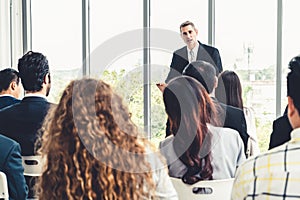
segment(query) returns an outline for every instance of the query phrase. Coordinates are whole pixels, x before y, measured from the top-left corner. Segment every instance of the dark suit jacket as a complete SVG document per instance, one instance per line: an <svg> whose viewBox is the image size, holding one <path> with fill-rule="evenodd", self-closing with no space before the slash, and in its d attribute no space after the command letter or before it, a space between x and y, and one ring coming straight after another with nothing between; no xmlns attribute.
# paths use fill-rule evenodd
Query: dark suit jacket
<svg viewBox="0 0 300 200"><path fill-rule="evenodd" d="M16 141L21 145L22 155L34 155L34 147L37 136L37 132L40 128L44 119L44 118L48 111L51 105L45 98L39 97L24 97L22 101L18 104L13 105L0 110L0 133Z"/></svg>
<svg viewBox="0 0 300 200"><path fill-rule="evenodd" d="M279 146L290 140L291 138L290 134L292 130L292 127L288 119L287 115L283 115L275 120L274 122L273 120L273 131L271 134L270 138L269 149Z"/></svg>
<svg viewBox="0 0 300 200"><path fill-rule="evenodd" d="M16 142L11 139L4 136L0 134L0 171L4 172L7 176L9 192L9 196L11 200L23 200L27 199L27 195L28 191L27 184L26 186L24 175L23 176L24 170L22 164L21 152L20 145Z"/></svg>
<svg viewBox="0 0 300 200"><path fill-rule="evenodd" d="M189 64L187 51L187 47L186 46L182 48L177 50L173 53L172 61L170 67L170 71L167 77L165 82L167 83L173 78L181 75L182 73L184 68ZM199 46L197 56L197 60L200 60L205 61L210 63L216 68L217 74L223 71L221 59L218 49L215 48L201 43L198 40Z"/></svg>
<svg viewBox="0 0 300 200"><path fill-rule="evenodd" d="M3 96L1 97L0 98L0 109L4 108L6 107L20 102L21 100L15 98L11 96Z"/></svg>
<svg viewBox="0 0 300 200"><path fill-rule="evenodd" d="M239 134L243 142L244 146L244 151L246 155L247 145L247 144L249 136L247 132L247 127L245 118L243 110L242 110L238 108L221 103L214 98L212 98L217 107L221 109L222 110L218 110L220 123L224 126L223 127L231 128L239 132ZM169 118L166 125L166 137L172 134L170 129L170 125Z"/></svg>
<svg viewBox="0 0 300 200"><path fill-rule="evenodd" d="M246 154L247 148L247 144L249 136L247 132L247 127L245 117L243 110L240 109L235 107L224 104L219 102L215 99L214 100L215 104L218 104L225 112L225 119L223 127L231 128L238 131L240 135L244 145L244 150Z"/></svg>

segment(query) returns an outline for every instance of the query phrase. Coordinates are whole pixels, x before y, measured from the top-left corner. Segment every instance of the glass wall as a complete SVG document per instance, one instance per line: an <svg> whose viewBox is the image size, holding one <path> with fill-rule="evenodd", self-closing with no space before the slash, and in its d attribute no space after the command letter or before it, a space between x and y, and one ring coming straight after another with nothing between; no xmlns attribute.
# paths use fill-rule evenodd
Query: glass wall
<svg viewBox="0 0 300 200"><path fill-rule="evenodd" d="M22 1L18 0L13 1L9 1L5 0L6 1L0 1L0 31L1 29L0 36L0 70L5 68L10 67L16 68L17 64L17 60L22 54L22 18L19 16L22 16Z"/></svg>
<svg viewBox="0 0 300 200"><path fill-rule="evenodd" d="M282 47L282 98L282 112L283 112L287 104L287 100L286 96L287 94L286 83L286 78L288 71L288 64L290 60L294 57L298 55L300 55L300 30L298 25L299 21L300 14L299 11L300 1L294 0L287 0L283 1L283 28L282 33L283 39L282 37L283 42Z"/></svg>
<svg viewBox="0 0 300 200"><path fill-rule="evenodd" d="M138 0L101 2L96 0L77 1L69 0L46 0L14 1L2 0L0 4L0 64L0 68L7 67L15 67L18 59L23 53L23 44L22 15L22 2L27 2L29 7L27 15L29 22L25 28L31 31L31 35L28 47L34 51L39 51L46 55L49 60L53 81L49 101L57 102L62 90L71 80L82 76L83 68L83 47L87 47L88 60L87 75L105 80L116 88L125 98L132 113L133 119L142 129L144 125L143 74L143 21L146 17L150 18L150 31L151 105L152 134L157 141L164 137L166 116L164 110L161 93L154 84L164 81L168 73L173 51L184 46L179 33L179 25L184 21L189 20L194 22L199 31L198 38L202 43L208 43L208 0L192 0L188 2L166 0L162 1L154 0L150 2L150 16L145 16L143 1ZM215 46L219 49L223 64L223 68L236 71L242 80L245 106L254 108L256 124L261 150L266 150L272 127L272 122L276 117L275 113L276 105L276 78L277 18L277 5L279 1L267 0L263 1L251 0L238 1L234 0L215 0L215 37ZM283 112L286 105L286 79L287 67L289 60L300 52L297 40L300 32L297 28L297 9L299 4L297 0L282 0L283 6L282 55L282 98L281 107ZM85 14L82 10L82 2L87 2L88 7ZM83 27L83 16L85 16L85 23Z"/></svg>
<svg viewBox="0 0 300 200"><path fill-rule="evenodd" d="M143 94L143 10L143 1L138 0L122 1L113 0L105 2L105 7L102 1L94 0L90 0L90 57L88 58L90 63L89 73L91 77L100 78L113 85L115 89L123 96L132 114L132 118L142 131L144 125Z"/></svg>
<svg viewBox="0 0 300 200"><path fill-rule="evenodd" d="M268 149L269 140L269 136L272 130L272 121L276 118L275 114L276 110L276 90L275 86L276 70L276 32L277 2L272 0L258 1L260 0L247 0L243 1L229 0L225 1L221 0L216 0L215 38L215 45L220 51L224 70L233 70L238 74L242 82L244 106L253 108L256 121L257 133L260 147L262 151Z"/></svg>
<svg viewBox="0 0 300 200"><path fill-rule="evenodd" d="M166 0L162 1L154 0L151 3L151 13L150 17L151 27L150 37L151 55L151 83L152 87L151 94L152 124L152 133L154 141L159 141L165 137L165 125L167 118L164 108L161 91L154 84L164 82L168 74L173 52L185 45L181 38L179 28L180 24L188 20L193 22L198 30L198 40L206 44L208 40L208 0L192 0L187 3L183 1L178 1Z"/></svg>
<svg viewBox="0 0 300 200"><path fill-rule="evenodd" d="M71 80L80 76L81 76L82 58L82 12L81 10L82 6L81 1L66 0L62 1L58 0L31 0L32 38L32 51L42 52L47 58L49 62L50 70L52 77L52 86L48 100L52 102L58 102L60 96L62 91L69 82Z"/></svg>

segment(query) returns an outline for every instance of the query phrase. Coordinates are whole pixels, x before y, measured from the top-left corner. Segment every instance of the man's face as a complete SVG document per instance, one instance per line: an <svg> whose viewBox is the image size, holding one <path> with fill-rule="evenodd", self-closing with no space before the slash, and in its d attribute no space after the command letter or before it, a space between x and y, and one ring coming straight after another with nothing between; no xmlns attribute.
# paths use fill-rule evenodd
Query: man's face
<svg viewBox="0 0 300 200"><path fill-rule="evenodd" d="M186 26L181 28L181 36L184 42L185 42L189 49L193 49L195 46L197 42L197 37L198 33L197 29L195 29L190 25Z"/></svg>

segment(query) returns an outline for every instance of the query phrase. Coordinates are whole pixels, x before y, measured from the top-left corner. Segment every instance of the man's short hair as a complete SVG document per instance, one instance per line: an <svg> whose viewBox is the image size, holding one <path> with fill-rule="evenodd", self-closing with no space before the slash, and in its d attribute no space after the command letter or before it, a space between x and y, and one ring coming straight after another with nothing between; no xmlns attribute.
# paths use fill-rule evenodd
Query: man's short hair
<svg viewBox="0 0 300 200"><path fill-rule="evenodd" d="M289 62L289 69L292 70L288 73L287 78L287 96L291 97L293 100L293 102L299 113L300 111L300 92L299 88L300 82L300 55L295 57Z"/></svg>
<svg viewBox="0 0 300 200"><path fill-rule="evenodd" d="M49 68L48 61L44 55L40 53L36 52L28 51L23 57L19 59L18 66L19 73L23 86L26 91L36 92L41 90L45 75L49 72Z"/></svg>
<svg viewBox="0 0 300 200"><path fill-rule="evenodd" d="M203 61L196 61L192 62L185 67L182 74L188 76L192 77L199 81L204 87L209 94L212 92L215 86L216 76L216 70L214 66L207 62Z"/></svg>
<svg viewBox="0 0 300 200"><path fill-rule="evenodd" d="M194 23L193 23L190 21L187 21L183 22L180 26L180 31L181 33L181 28L191 25L195 30L195 26Z"/></svg>
<svg viewBox="0 0 300 200"><path fill-rule="evenodd" d="M7 68L0 71L0 92L8 90L9 87L11 82L15 81L18 85L19 83L19 73L15 70L11 68Z"/></svg>

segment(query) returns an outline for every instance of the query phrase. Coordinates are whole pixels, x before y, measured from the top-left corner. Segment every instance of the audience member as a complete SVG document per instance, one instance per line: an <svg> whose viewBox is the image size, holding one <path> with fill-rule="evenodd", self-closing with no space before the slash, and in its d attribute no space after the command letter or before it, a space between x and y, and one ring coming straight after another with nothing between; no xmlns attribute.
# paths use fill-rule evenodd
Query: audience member
<svg viewBox="0 0 300 200"><path fill-rule="evenodd" d="M215 91L217 85L218 77L217 79L215 68L210 64L204 61L197 61L191 63L187 66L183 72L183 74L194 78L200 82L204 87L214 102L221 110L218 111L218 119L223 127L231 128L238 131L243 141L244 145L244 151L247 147L247 144L249 136L247 133L247 129L246 122L244 114L242 110L238 108L221 103L214 97Z"/></svg>
<svg viewBox="0 0 300 200"><path fill-rule="evenodd" d="M23 173L24 171L22 164L21 151L20 145L16 142L15 141L0 134L0 171L4 172L6 174L8 183L9 195L10 200L26 200L27 198L28 189L25 180Z"/></svg>
<svg viewBox="0 0 300 200"><path fill-rule="evenodd" d="M14 140L20 144L21 148L21 154L24 156L35 155L35 142L37 137L37 133L41 126L45 116L50 108L51 104L47 101L46 97L49 93L51 85L51 80L48 61L44 55L40 53L30 51L20 58L18 64L18 69L22 84L25 91L25 95L21 102L5 108L0 111L0 133ZM28 195L30 198L34 196L32 189L35 181L30 177L25 177L30 190Z"/></svg>
<svg viewBox="0 0 300 200"><path fill-rule="evenodd" d="M22 155L34 155L34 147L38 129L40 128L49 108L51 104L46 99L49 93L51 85L50 75L48 61L45 56L40 53L30 51L20 58L18 64L18 68L21 81L25 91L25 95L20 103L6 108L0 111L0 132L6 136L15 140L21 145Z"/></svg>
<svg viewBox="0 0 300 200"><path fill-rule="evenodd" d="M169 169L169 176L181 178L185 183L192 184L200 180L222 179L234 177L237 166L241 164L245 159L243 143L237 131L229 128L216 127L219 125L216 104L214 104L204 88L196 79L186 76L182 76L171 80L168 84L164 91L163 96L166 112L168 115L173 134L160 143L160 147L162 154L166 157Z"/></svg>
<svg viewBox="0 0 300 200"><path fill-rule="evenodd" d="M46 160L45 169L41 177L38 188L40 189L39 200L60 199L152 199L177 199L177 195L168 176L167 172L162 159L154 156L150 149L150 144L139 136L138 129L131 120L127 107L123 105L122 98L112 91L111 87L102 81L98 81L93 79L83 79L70 82L64 91L57 107L48 114L42 129L44 133L42 138L40 151L42 155Z"/></svg>
<svg viewBox="0 0 300 200"><path fill-rule="evenodd" d="M255 119L253 111L253 109L246 107L244 107L242 96L242 88L240 80L238 76L234 71L229 71L227 70L222 72L219 76L218 81L218 85L215 92L215 96L220 102L240 109L244 111L244 113L246 121L247 128L247 132L249 136L248 143L246 151L248 157L259 154L260 152L258 145L258 141L256 131Z"/></svg>
<svg viewBox="0 0 300 200"><path fill-rule="evenodd" d="M181 37L186 45L182 48L177 50L173 53L172 61L170 67L170 71L167 77L165 82L167 83L173 78L181 75L185 67L191 62L198 60L202 60L211 63L216 69L217 74L223 70L222 65L221 58L218 49L207 45L203 44L197 40L198 31L193 23L188 20L180 25L180 33Z"/></svg>
<svg viewBox="0 0 300 200"><path fill-rule="evenodd" d="M299 178L300 172L300 155L299 157L300 149L300 94L299 90L300 78L300 56L297 56L290 61L289 65L290 71L287 77L288 115L287 113L289 121L293 129L291 133L291 140L284 144L257 156L251 158L241 165L237 172L233 188L232 195L232 200L239 199L289 199L291 198L300 199L300 193L299 186L300 182Z"/></svg>
<svg viewBox="0 0 300 200"><path fill-rule="evenodd" d="M287 112L287 108L286 108L284 113L283 116L280 117L273 121L273 130L270 136L269 149L269 150L276 147L281 145L285 143L291 139L291 135L290 134L292 130L292 127L288 119ZM300 67L300 62L298 64Z"/></svg>
<svg viewBox="0 0 300 200"><path fill-rule="evenodd" d="M10 105L12 105L20 102L20 100L18 98L20 97L21 87L19 75L19 73L15 70L11 68L7 68L0 71L0 109L1 109Z"/></svg>

